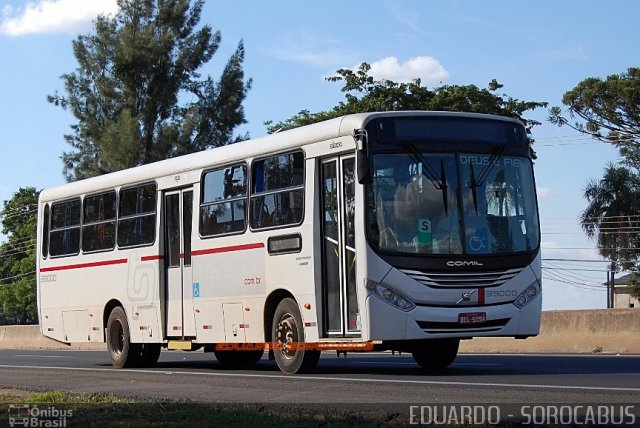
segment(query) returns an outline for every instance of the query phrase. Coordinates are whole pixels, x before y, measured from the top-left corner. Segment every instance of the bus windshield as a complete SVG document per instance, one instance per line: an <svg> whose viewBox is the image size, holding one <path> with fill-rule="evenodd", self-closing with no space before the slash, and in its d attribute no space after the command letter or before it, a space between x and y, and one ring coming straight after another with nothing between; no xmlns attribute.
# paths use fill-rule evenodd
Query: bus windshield
<svg viewBox="0 0 640 428"><path fill-rule="evenodd" d="M499 254L531 251L537 249L539 242L539 230L531 161L524 157L477 154L463 154L419 153L409 149L407 153L373 155L374 179L369 191L368 233L370 242L376 249L391 253L424 254Z"/></svg>

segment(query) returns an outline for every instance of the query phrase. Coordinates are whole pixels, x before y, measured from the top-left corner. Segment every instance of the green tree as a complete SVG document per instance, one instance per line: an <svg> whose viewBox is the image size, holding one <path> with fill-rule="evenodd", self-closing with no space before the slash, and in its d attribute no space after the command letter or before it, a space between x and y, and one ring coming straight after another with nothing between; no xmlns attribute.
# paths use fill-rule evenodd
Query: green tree
<svg viewBox="0 0 640 428"><path fill-rule="evenodd" d="M585 185L584 196L589 203L580 216L581 227L589 238L596 238L600 254L614 263L617 270L628 270L634 266L634 262L640 255L639 245L640 236L636 233L638 217L640 213L640 175L628 168L610 162L606 167L602 178L598 180L592 179Z"/></svg>
<svg viewBox="0 0 640 428"><path fill-rule="evenodd" d="M629 295L639 300L640 300L640 283L639 279L638 274L636 271L635 273L631 274L627 282L627 287L629 291Z"/></svg>
<svg viewBox="0 0 640 428"><path fill-rule="evenodd" d="M62 155L64 174L68 182L230 143L242 138L233 136L234 129L245 121L242 103L251 85L251 80L244 81L243 69L244 49L242 40L224 68L218 81L208 76L202 79L198 69L210 61L220 45L221 34L207 25L198 28L204 0L195 0L192 6L189 0L118 0L119 12L114 16L99 16L94 24L94 34L80 35L73 43L73 51L79 67L74 71L61 76L67 95L56 93L47 97L49 102L68 110L75 116L76 123L71 126L71 133L64 137L73 149Z"/></svg>
<svg viewBox="0 0 640 428"><path fill-rule="evenodd" d="M10 200L5 201L0 216L0 220L2 224L2 232L8 239L0 245L0 322L14 324L28 324L37 323L36 294L36 277L35 273L37 204L38 193L34 187L25 187L18 190Z"/></svg>
<svg viewBox="0 0 640 428"><path fill-rule="evenodd" d="M580 222L583 229L589 238L596 238L598 251L602 256L611 262L610 269L613 273L625 270L634 270L640 255L640 235L636 232L638 219L640 218L640 175L625 166L609 163L605 169L603 177L599 180L592 179L586 185L584 195L588 203L587 208L580 214ZM608 301L613 302L613 288L609 287Z"/></svg>
<svg viewBox="0 0 640 428"><path fill-rule="evenodd" d="M284 121L276 123L266 122L268 132L272 133L279 130L292 128L353 113L380 111L413 110L463 111L501 115L516 118L525 123L528 131L540 122L524 118L523 114L528 111L547 106L547 102L521 101L498 92L503 86L495 80L491 81L486 89L481 89L474 85L446 85L432 89L422 86L419 78L409 83L400 83L389 80L377 80L369 74L370 64L362 63L358 70L338 69L335 76L326 79L331 82L342 82L346 99L327 111L315 113L304 110Z"/></svg>
<svg viewBox="0 0 640 428"><path fill-rule="evenodd" d="M591 239L597 236L598 252L611 261L611 270L615 272L621 270L638 270L637 262L640 250L640 234L636 233L640 213L640 69L631 67L625 73L609 75L605 80L595 77L587 78L563 95L563 103L567 108L568 117L558 106L550 108L548 121L561 127L566 126L600 141L611 144L617 147L623 159L622 165L607 164L602 179L589 181L586 186L584 195L588 203L580 218L581 227Z"/></svg>
<svg viewBox="0 0 640 428"><path fill-rule="evenodd" d="M637 171L640 167L640 68L629 68L626 73L610 75L604 80L594 77L588 78L582 81L574 88L563 95L563 102L568 108L568 119L560 107L552 107L549 112L549 121L559 126L566 126L604 142L612 144L618 148L626 163L633 166Z"/></svg>

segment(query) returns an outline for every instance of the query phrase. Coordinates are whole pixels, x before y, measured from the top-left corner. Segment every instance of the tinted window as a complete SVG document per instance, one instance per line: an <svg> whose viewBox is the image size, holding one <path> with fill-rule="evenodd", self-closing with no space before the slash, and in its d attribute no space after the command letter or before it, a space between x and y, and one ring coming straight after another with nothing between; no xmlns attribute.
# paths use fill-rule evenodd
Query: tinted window
<svg viewBox="0 0 640 428"><path fill-rule="evenodd" d="M120 195L119 217L121 218L129 216L138 215L144 213L148 213L155 212L156 206L156 184L148 184L132 188L121 190Z"/></svg>
<svg viewBox="0 0 640 428"><path fill-rule="evenodd" d="M254 162L253 167L253 193L258 193L274 191L303 184L304 168L304 159L302 151L294 153L278 155L265 159Z"/></svg>
<svg viewBox="0 0 640 428"><path fill-rule="evenodd" d="M94 196L89 196L84 198L82 245L83 252L89 252L113 249L115 245L115 238L116 198L116 193L114 191Z"/></svg>
<svg viewBox="0 0 640 428"><path fill-rule="evenodd" d="M200 210L200 235L209 236L245 231L247 185L246 178L246 165L235 165L208 172L203 176L203 186Z"/></svg>
<svg viewBox="0 0 640 428"><path fill-rule="evenodd" d="M55 256L71 255L79 253L80 241L80 222L81 206L80 199L78 198L73 200L52 205L51 212L51 225L49 251L50 255Z"/></svg>
<svg viewBox="0 0 640 428"><path fill-rule="evenodd" d="M117 241L119 247L128 247L149 244L155 242L156 210L156 188L155 184L148 184L126 189L120 191L120 196Z"/></svg>
<svg viewBox="0 0 640 428"><path fill-rule="evenodd" d="M42 238L42 255L45 259L48 255L49 231L49 223L50 211L48 203L44 209L43 227Z"/></svg>
<svg viewBox="0 0 640 428"><path fill-rule="evenodd" d="M303 217L304 199L304 190L303 186L304 174L304 157L302 152L278 155L254 162L252 167L253 179L253 185L251 199L251 226L255 229L276 227L301 223Z"/></svg>

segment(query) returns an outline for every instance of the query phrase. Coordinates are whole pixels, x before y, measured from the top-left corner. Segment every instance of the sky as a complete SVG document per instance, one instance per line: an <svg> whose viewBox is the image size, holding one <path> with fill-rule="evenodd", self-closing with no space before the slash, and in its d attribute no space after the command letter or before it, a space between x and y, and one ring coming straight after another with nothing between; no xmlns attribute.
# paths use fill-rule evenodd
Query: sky
<svg viewBox="0 0 640 428"><path fill-rule="evenodd" d="M466 0L327 0L312 2L284 0L207 0L200 21L222 32L222 43L216 55L199 71L216 79L240 41L244 41L246 53L244 72L254 82L244 105L247 122L238 131L256 137L266 134L265 120L283 121L305 108L313 112L328 110L344 98L340 84L325 81L339 68L355 68L362 62L371 63L374 77L402 81L420 78L427 87L474 84L484 89L493 78L505 86L499 92L521 100L549 102L549 106L562 106L562 95L586 78L619 74L638 64L640 49L640 8L635 0L547 0L524 2L509 0L480 1ZM65 92L60 76L77 68L71 42L80 35L92 33L92 23L98 13L114 13L117 9L116 0L0 0L0 149L0 201L8 200L19 187L33 186L39 189L63 184L61 154L70 148L63 138L75 121L71 114L46 102L47 95ZM544 310L605 308L607 299L602 284L606 278L606 265L595 251L595 242L585 238L576 219L587 204L582 195L587 180L600 177L607 163L618 160L616 149L565 128L559 128L547 122L548 109L539 109L524 116L543 122L532 130L538 159L535 163L542 233Z"/></svg>

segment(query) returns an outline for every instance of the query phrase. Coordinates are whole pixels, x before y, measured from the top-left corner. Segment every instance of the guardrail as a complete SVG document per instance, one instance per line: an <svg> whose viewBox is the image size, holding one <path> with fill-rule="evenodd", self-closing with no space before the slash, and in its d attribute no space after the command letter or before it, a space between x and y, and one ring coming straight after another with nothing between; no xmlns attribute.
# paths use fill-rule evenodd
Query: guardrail
<svg viewBox="0 0 640 428"><path fill-rule="evenodd" d="M640 309L627 309L552 311L542 312L541 332L538 336L524 340L518 340L511 338L478 338L462 341L459 352L468 353L575 353L640 354ZM105 349L104 343L87 343L67 345L42 336L38 325L34 326L0 326L0 349L40 348L45 349Z"/></svg>

